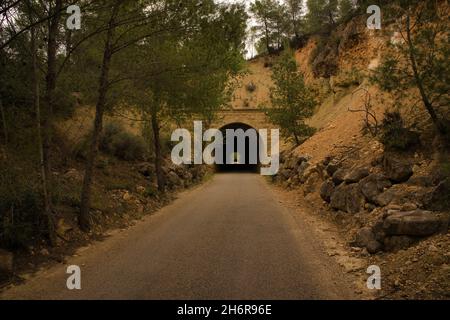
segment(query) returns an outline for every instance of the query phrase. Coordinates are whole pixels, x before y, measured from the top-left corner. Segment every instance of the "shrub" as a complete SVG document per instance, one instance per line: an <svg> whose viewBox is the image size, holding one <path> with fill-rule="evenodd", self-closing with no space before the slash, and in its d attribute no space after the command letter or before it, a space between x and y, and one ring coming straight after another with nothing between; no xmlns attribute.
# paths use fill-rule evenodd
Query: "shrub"
<svg viewBox="0 0 450 320"><path fill-rule="evenodd" d="M354 86L358 86L362 83L363 77L363 76L359 70L354 67L352 67L352 69L341 74L341 75L337 77L336 82L336 86L338 86L344 88L348 88Z"/></svg>
<svg viewBox="0 0 450 320"><path fill-rule="evenodd" d="M129 133L124 131L117 134L113 137L106 150L110 152L113 155L123 160L131 161L136 160L144 160L146 156L147 152L147 147L145 142L143 138Z"/></svg>
<svg viewBox="0 0 450 320"><path fill-rule="evenodd" d="M83 138L74 146L72 151L73 157L84 160L87 159L88 152L89 148L89 144L91 140L91 136L89 133L89 135Z"/></svg>
<svg viewBox="0 0 450 320"><path fill-rule="evenodd" d="M380 141L384 145L386 150L399 151L407 151L415 147L420 144L420 140L419 133L412 131L405 127L404 121L401 115L398 111L393 112L386 112L382 123L380 127L381 132L381 136Z"/></svg>
<svg viewBox="0 0 450 320"><path fill-rule="evenodd" d="M111 122L105 125L101 138L99 146L101 150L108 151L115 136L116 136L122 132L126 131L125 130L122 125L116 122Z"/></svg>
<svg viewBox="0 0 450 320"><path fill-rule="evenodd" d="M157 196L159 192L157 186L155 186L151 185L147 187L145 192L143 196L151 198Z"/></svg>
<svg viewBox="0 0 450 320"><path fill-rule="evenodd" d="M12 249L25 247L31 243L34 237L39 234L39 218L43 210L42 199L39 190L34 184L33 179L28 175L24 173L28 171L15 170L12 165L6 165L0 171L0 247Z"/></svg>
<svg viewBox="0 0 450 320"><path fill-rule="evenodd" d="M111 122L106 125L100 139L99 145L99 149L107 154L114 156L120 159L128 161L143 160L147 158L149 151L144 139L140 136L135 135L126 131L124 127L120 124L115 122ZM87 151L89 147L92 134L91 133L76 146L74 152L76 156L85 159L87 154Z"/></svg>

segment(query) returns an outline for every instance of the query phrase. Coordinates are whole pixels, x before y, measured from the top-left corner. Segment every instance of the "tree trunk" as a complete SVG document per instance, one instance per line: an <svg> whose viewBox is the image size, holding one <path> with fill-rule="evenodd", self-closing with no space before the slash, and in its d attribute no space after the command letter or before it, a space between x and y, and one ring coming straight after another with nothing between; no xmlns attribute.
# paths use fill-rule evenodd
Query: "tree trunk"
<svg viewBox="0 0 450 320"><path fill-rule="evenodd" d="M265 27L266 41L266 45L268 53L269 55L271 52L270 44L269 33L268 24L266 20L264 23Z"/></svg>
<svg viewBox="0 0 450 320"><path fill-rule="evenodd" d="M300 37L299 32L297 26L297 21L296 17L294 13L292 13L292 21L294 32L294 36L295 34L296 41L299 41Z"/></svg>
<svg viewBox="0 0 450 320"><path fill-rule="evenodd" d="M407 33L408 49L409 53L409 57L413 71L415 81L420 93L422 101L434 124L440 134L446 134L446 128L439 119L434 108L427 95L424 88L422 80L419 73L415 54L415 50L411 35L410 15L408 12L407 17L407 27L406 25Z"/></svg>
<svg viewBox="0 0 450 320"><path fill-rule="evenodd" d="M51 173L50 159L51 137L54 98L54 94L56 89L56 83L57 43L57 39L59 32L59 26L62 8L62 0L56 0L55 6L51 12L55 15L48 21L47 62L46 89L45 96L46 108L42 114L41 120L42 146L42 163L43 171L42 175L46 182L46 193L45 214L47 222L50 244L54 245L56 241L55 227L52 209L51 194L49 186Z"/></svg>
<svg viewBox="0 0 450 320"><path fill-rule="evenodd" d="M72 49L72 31L70 30L68 30L66 31L65 40L66 54L68 55L69 53Z"/></svg>
<svg viewBox="0 0 450 320"><path fill-rule="evenodd" d="M115 19L117 15L119 6L117 3L110 18L107 35L105 43L103 60L99 82L98 100L96 106L96 112L91 142L86 162L84 178L81 195L81 202L78 220L79 226L82 231L88 232L91 226L90 219L91 190L92 186L94 170L94 166L98 151L99 141L103 126L103 122L104 110L106 105L108 88L109 88L109 74L113 51L113 41L115 26Z"/></svg>
<svg viewBox="0 0 450 320"><path fill-rule="evenodd" d="M37 136L39 151L39 163L41 179L41 185L44 201L45 219L47 223L47 227L49 234L50 241L54 244L56 240L54 229L53 214L48 214L52 212L51 206L51 202L48 189L48 180L47 173L45 169L45 165L42 133L41 120L40 95L40 91L37 62L37 57L36 32L35 27L31 27L31 42L32 64L33 103L36 114L36 122Z"/></svg>
<svg viewBox="0 0 450 320"><path fill-rule="evenodd" d="M8 144L8 134L6 121L6 117L2 101L1 96L0 99L0 111L2 119L2 123L4 139L4 145L7 146Z"/></svg>
<svg viewBox="0 0 450 320"><path fill-rule="evenodd" d="M154 157L155 155L154 161L157 180L158 187L159 191L164 192L166 184L164 173L162 169L162 163L163 159L160 138L160 130L156 107L152 107L151 121L154 140Z"/></svg>

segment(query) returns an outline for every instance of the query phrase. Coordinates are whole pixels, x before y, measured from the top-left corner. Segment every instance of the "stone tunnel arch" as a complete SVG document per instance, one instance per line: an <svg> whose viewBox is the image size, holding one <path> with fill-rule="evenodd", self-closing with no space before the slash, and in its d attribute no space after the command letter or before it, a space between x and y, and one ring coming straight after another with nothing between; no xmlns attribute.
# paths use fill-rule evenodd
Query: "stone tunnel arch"
<svg viewBox="0 0 450 320"><path fill-rule="evenodd" d="M223 151L223 164L217 165L216 170L220 172L258 172L260 162L259 159L259 142L260 138L259 136L258 129L251 126L245 123L241 122L233 122L225 125L220 128L224 138ZM230 142L227 138L226 130L237 130L241 129L245 132L252 129L256 132L256 141L251 141L250 137L245 137L245 150L244 154L240 154L237 143L237 139L235 136L234 143L234 148L231 152L227 152L228 150L227 146ZM251 143L256 143L253 150L256 150L256 163L251 160L250 152L251 148ZM226 161L232 159L236 163L230 164Z"/></svg>

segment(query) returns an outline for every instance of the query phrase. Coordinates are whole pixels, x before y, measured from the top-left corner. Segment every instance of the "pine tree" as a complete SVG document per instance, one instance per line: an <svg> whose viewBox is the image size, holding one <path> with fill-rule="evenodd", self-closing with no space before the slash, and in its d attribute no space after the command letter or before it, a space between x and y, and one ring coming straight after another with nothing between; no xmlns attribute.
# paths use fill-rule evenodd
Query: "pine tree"
<svg viewBox="0 0 450 320"><path fill-rule="evenodd" d="M307 3L308 13L306 17L307 25L307 30L311 33L330 33L334 27L337 21L338 15L338 0L308 0Z"/></svg>
<svg viewBox="0 0 450 320"><path fill-rule="evenodd" d="M339 20L340 22L344 22L349 21L347 20L351 18L354 8L353 5L352 0L340 0L339 3Z"/></svg>
<svg viewBox="0 0 450 320"><path fill-rule="evenodd" d="M257 0L250 6L250 11L258 23L255 30L258 30L261 43L264 43L266 52L270 53L276 50L281 50L285 41L289 36L290 23L289 16L287 7L283 4L279 3L275 0ZM263 46L259 45L257 46L260 48ZM262 53L260 49L258 53Z"/></svg>
<svg viewBox="0 0 450 320"><path fill-rule="evenodd" d="M449 77L450 71L450 64L448 58L450 53L449 36L449 6L445 4L439 6L434 2L423 2L418 4L405 3L393 6L393 11L397 12L399 31L402 36L402 41L391 45L380 66L375 72L372 78L384 90L392 93L396 106L401 106L406 95L411 96L411 89L415 90L418 99L430 117L436 128L441 134L445 134L449 129L445 111L450 107L450 81Z"/></svg>
<svg viewBox="0 0 450 320"><path fill-rule="evenodd" d="M294 141L296 145L301 144L303 139L313 134L314 129L305 124L305 120L313 114L315 103L312 93L306 85L302 74L298 69L297 63L293 57L292 52L286 51L280 58L280 59L273 69L273 74L272 78L275 85L271 90L271 100L272 108L267 108L266 111L271 122L280 127L284 135Z"/></svg>

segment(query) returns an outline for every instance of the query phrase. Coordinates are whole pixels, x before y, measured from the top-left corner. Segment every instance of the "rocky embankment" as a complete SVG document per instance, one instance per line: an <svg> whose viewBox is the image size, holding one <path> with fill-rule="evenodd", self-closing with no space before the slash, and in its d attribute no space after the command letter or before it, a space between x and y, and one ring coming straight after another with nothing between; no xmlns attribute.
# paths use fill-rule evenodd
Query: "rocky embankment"
<svg viewBox="0 0 450 320"><path fill-rule="evenodd" d="M155 165L150 162L133 163L117 161L105 167L98 163L95 182L93 186L91 211L92 221L92 232L84 233L78 229L77 218L79 203L79 194L77 186L80 186L83 180L82 168L64 168L59 172L53 173L62 189L66 185L67 189L62 190L63 195L55 207L56 232L58 236L58 245L50 248L44 241L32 243L12 251L0 249L0 286L23 272L32 272L46 265L53 263L64 263L66 256L75 254L77 248L88 245L93 241L101 239L111 230L126 228L144 216L153 213L173 200L176 193L202 182L210 169L206 166L176 166L167 158L163 163L162 169L166 178L166 192L162 193L157 190Z"/></svg>
<svg viewBox="0 0 450 320"><path fill-rule="evenodd" d="M319 159L306 155L300 155L297 150L283 153L280 173L274 180L286 188L302 195L301 205L306 206L305 211L315 215L320 219L325 219L336 225L348 247L341 260L347 256L362 259L364 266L375 265L380 266L382 273L382 289L372 293L375 299L450 299L450 239L449 226L450 214L448 210L450 190L450 179L447 173L441 171L440 166L433 155L416 153L410 154L400 154L385 152L382 146L375 141L364 141L352 144L351 148L338 148L333 155ZM367 276L363 267L360 271L363 279Z"/></svg>
<svg viewBox="0 0 450 320"><path fill-rule="evenodd" d="M367 165L361 165L354 161L343 159L339 157L330 156L315 163L311 157L306 155L298 155L293 152L282 156L282 164L279 174L275 179L286 187L291 188L301 188L305 196L330 212L331 215L344 215L352 220L355 227L350 233L349 244L355 247L362 247L371 255L384 250L389 252L407 248L427 237L440 233L447 233L449 225L449 212L439 211L434 210L445 196L449 194L448 182L438 175L433 176L420 174L420 165L427 165L414 156L410 157L386 152L376 157Z"/></svg>

